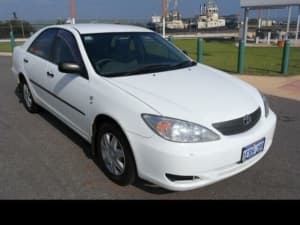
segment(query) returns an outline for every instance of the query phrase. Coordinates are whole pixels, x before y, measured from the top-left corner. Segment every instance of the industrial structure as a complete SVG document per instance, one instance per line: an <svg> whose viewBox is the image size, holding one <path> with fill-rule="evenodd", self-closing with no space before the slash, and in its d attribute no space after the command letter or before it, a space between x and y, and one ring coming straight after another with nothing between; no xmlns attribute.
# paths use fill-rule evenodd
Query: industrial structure
<svg viewBox="0 0 300 225"><path fill-rule="evenodd" d="M225 19L221 19L219 16L219 9L215 1L216 0L205 0L205 3L200 5L200 13L197 17L190 21L183 20L181 14L179 10L179 0L162 0L162 16L152 16L151 23L153 29L158 29L163 28L163 34L165 29L172 30L181 30L186 29L193 24L196 26L196 29L207 29L212 28L225 27L226 23Z"/></svg>
<svg viewBox="0 0 300 225"><path fill-rule="evenodd" d="M181 15L178 8L178 0L174 0L171 2L171 0L162 0L162 16L152 16L152 18L151 23L154 24L155 27L163 27L163 30L165 30L165 28L170 29L183 29L185 28L185 24L184 23L181 19ZM171 7L171 4L173 1L173 7Z"/></svg>
<svg viewBox="0 0 300 225"><path fill-rule="evenodd" d="M75 24L76 23L75 14L75 7L74 0L69 0L70 8L70 18L68 22L67 23Z"/></svg>
<svg viewBox="0 0 300 225"><path fill-rule="evenodd" d="M219 16L219 9L215 1L213 0L206 0L206 2L203 7L201 4L200 9L200 15L198 19L198 29L208 28L225 27L226 23L225 19L220 19Z"/></svg>
<svg viewBox="0 0 300 225"><path fill-rule="evenodd" d="M284 8L288 8L288 15L285 40L286 39L288 39L290 30L291 17L292 11L292 7L298 7L297 27L296 30L295 39L298 40L299 36L300 15L300 0L284 0L286 1L278 0L266 0L262 1L258 0L241 0L240 2L240 6L244 9L244 13L243 32L243 37L242 37L245 43L246 43L247 39L248 27L249 15L249 11L252 10L271 9Z"/></svg>
<svg viewBox="0 0 300 225"><path fill-rule="evenodd" d="M171 1L169 0L167 2L167 6L166 23L167 21L166 25L167 29L183 29L185 28L185 24L183 22L181 18L181 15L179 11L178 4L178 0L173 0L173 9L171 6Z"/></svg>

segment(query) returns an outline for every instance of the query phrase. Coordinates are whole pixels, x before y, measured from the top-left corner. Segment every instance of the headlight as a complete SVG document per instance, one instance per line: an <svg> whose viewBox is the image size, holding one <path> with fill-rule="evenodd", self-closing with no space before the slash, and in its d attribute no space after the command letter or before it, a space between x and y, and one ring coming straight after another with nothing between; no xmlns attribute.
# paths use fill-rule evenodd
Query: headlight
<svg viewBox="0 0 300 225"><path fill-rule="evenodd" d="M221 138L216 134L207 128L190 122L164 117L146 114L143 114L142 117L148 126L157 134L167 140L175 142L186 143L206 142L219 140Z"/></svg>
<svg viewBox="0 0 300 225"><path fill-rule="evenodd" d="M269 113L269 105L268 101L266 97L263 93L260 92L261 95L264 103L265 115L266 119L268 117Z"/></svg>

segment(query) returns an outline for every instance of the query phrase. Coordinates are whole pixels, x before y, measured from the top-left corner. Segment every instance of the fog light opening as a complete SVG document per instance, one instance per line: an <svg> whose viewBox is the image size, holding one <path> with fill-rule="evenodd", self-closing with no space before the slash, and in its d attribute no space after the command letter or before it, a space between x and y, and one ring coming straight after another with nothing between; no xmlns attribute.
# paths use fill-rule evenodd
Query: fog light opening
<svg viewBox="0 0 300 225"><path fill-rule="evenodd" d="M166 176L169 180L173 182L180 181L195 181L200 180L200 177L196 176L182 176L171 174L166 174Z"/></svg>

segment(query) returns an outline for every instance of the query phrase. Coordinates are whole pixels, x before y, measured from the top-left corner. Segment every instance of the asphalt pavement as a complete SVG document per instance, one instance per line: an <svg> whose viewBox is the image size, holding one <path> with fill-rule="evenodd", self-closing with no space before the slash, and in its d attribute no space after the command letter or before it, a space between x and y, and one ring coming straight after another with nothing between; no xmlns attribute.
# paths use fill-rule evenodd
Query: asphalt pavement
<svg viewBox="0 0 300 225"><path fill-rule="evenodd" d="M118 186L110 181L98 167L90 156L90 148L89 144L45 110L38 114L29 114L20 102L16 92L16 84L10 71L11 65L11 57L0 56L0 199L300 199L300 102L277 97L269 96L270 104L272 108L278 116L278 123L273 145L267 155L253 167L242 173L226 180L200 189L184 192L170 192L140 180L134 185L123 187Z"/></svg>

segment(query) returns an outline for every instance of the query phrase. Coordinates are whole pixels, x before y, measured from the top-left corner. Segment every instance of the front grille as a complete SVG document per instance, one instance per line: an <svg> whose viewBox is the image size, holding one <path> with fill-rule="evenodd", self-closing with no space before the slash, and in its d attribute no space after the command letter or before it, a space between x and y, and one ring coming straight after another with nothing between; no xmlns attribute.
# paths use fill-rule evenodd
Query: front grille
<svg viewBox="0 0 300 225"><path fill-rule="evenodd" d="M261 116L261 110L259 107L256 111L250 114L240 118L224 122L216 123L212 126L224 135L233 135L242 133L249 130L250 129L256 125L259 120Z"/></svg>

